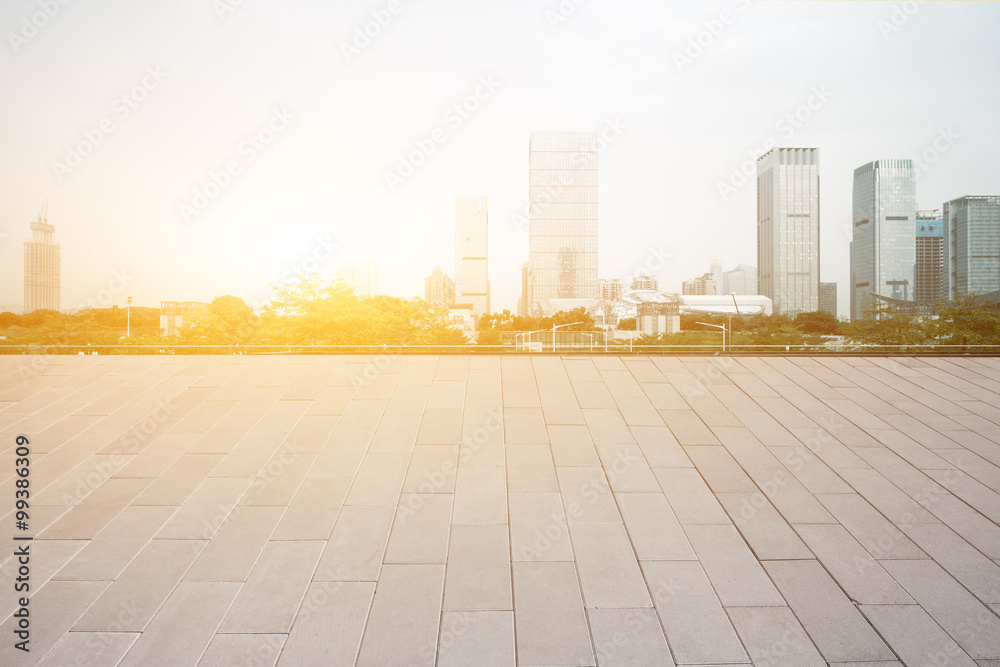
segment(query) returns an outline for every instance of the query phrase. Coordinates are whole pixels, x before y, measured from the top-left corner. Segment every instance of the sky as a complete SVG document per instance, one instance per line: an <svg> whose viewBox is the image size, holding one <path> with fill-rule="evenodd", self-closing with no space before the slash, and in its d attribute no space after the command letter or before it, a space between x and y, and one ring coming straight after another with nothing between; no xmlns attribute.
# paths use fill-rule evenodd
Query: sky
<svg viewBox="0 0 1000 667"><path fill-rule="evenodd" d="M382 292L400 297L423 296L424 278L438 265L454 277L454 196L487 195L489 204L489 267L493 310L515 309L528 242L527 227L518 222L527 205L528 141L532 130L590 130L606 136L599 162L600 276L621 279L651 269L665 291L680 291L682 280L707 272L714 257L727 269L756 262L756 192L752 159L770 145L820 148L822 281L838 282L840 314L847 314L852 170L875 159L918 158L917 202L922 210L968 194L1000 194L998 3L763 2L671 3L637 0L510 0L501 4L430 0L329 3L318 0L175 0L164 4L111 0L0 0L0 309L21 310L24 241L44 202L62 248L62 309L126 304L158 307L161 301L205 301L229 293L261 306L273 285L298 268L333 273L339 259L371 259L381 266Z"/></svg>

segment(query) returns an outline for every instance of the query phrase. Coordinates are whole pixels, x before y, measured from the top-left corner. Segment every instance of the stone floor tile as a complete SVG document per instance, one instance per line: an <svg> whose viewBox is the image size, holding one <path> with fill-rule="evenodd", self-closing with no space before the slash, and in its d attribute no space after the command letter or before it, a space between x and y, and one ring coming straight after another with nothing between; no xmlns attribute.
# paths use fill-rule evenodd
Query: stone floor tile
<svg viewBox="0 0 1000 667"><path fill-rule="evenodd" d="M329 538L346 496L351 480L347 478L307 478L302 482L295 496L286 509L271 538L275 540L325 540Z"/></svg>
<svg viewBox="0 0 1000 667"><path fill-rule="evenodd" d="M511 544L511 557L513 561L573 561L573 555L565 515L560 498L560 494L550 493L533 493L529 494L508 494Z"/></svg>
<svg viewBox="0 0 1000 667"><path fill-rule="evenodd" d="M763 564L765 568L792 610L824 658L832 663L839 661L852 663L870 661L893 660L894 656L865 618L851 602L818 561L812 560L770 561Z"/></svg>
<svg viewBox="0 0 1000 667"><path fill-rule="evenodd" d="M645 607L625 609L588 609L587 613L599 665L608 666L656 665L673 667L674 663L664 637L657 615L653 609Z"/></svg>
<svg viewBox="0 0 1000 667"><path fill-rule="evenodd" d="M621 524L577 524L570 527L571 540L586 607L618 608L651 606L652 604L625 529Z"/></svg>
<svg viewBox="0 0 1000 667"><path fill-rule="evenodd" d="M447 559L448 544L452 514L453 496L449 494L405 494L400 498L383 561L385 563L445 563Z"/></svg>
<svg viewBox="0 0 1000 667"><path fill-rule="evenodd" d="M947 633L918 605L861 605L861 610L884 639L906 665L932 665L936 663L953 667L977 667L975 663Z"/></svg>
<svg viewBox="0 0 1000 667"><path fill-rule="evenodd" d="M198 665L218 667L244 667L251 664L260 667L273 667L276 663L286 639L285 634L215 634Z"/></svg>
<svg viewBox="0 0 1000 667"><path fill-rule="evenodd" d="M569 523L621 523L621 518L612 493L603 469L599 468L572 467L556 469L563 503Z"/></svg>
<svg viewBox="0 0 1000 667"><path fill-rule="evenodd" d="M308 589L291 631L288 635L277 664L292 667L324 667L328 665L353 665L356 659L375 590L375 582L312 582Z"/></svg>
<svg viewBox="0 0 1000 667"><path fill-rule="evenodd" d="M512 587L508 529L504 526L480 525L454 525L452 529L448 555L443 608L447 611L490 610L512 610Z"/></svg>
<svg viewBox="0 0 1000 667"><path fill-rule="evenodd" d="M454 493L455 487L455 478L458 465L459 446L451 445L418 445L413 448L402 489L402 493Z"/></svg>
<svg viewBox="0 0 1000 667"><path fill-rule="evenodd" d="M445 566L441 564L387 564L383 568L374 597L356 665L435 665Z"/></svg>
<svg viewBox="0 0 1000 667"><path fill-rule="evenodd" d="M595 659L576 570L572 563L514 562L513 569L515 635L518 664L527 666L558 665L595 665Z"/></svg>
<svg viewBox="0 0 1000 667"><path fill-rule="evenodd" d="M723 606L780 606L786 604L735 527L718 525L687 525L684 529Z"/></svg>
<svg viewBox="0 0 1000 667"><path fill-rule="evenodd" d="M500 666L515 666L514 619L512 611L447 611L442 614L441 628L438 643L438 667L464 667L477 664Z"/></svg>
<svg viewBox="0 0 1000 667"><path fill-rule="evenodd" d="M342 509L317 566L314 580L319 581L377 581L395 509L388 506L349 506Z"/></svg>
<svg viewBox="0 0 1000 667"><path fill-rule="evenodd" d="M726 609L754 664L788 667L826 667L826 663L796 618L787 607L734 607Z"/></svg>
<svg viewBox="0 0 1000 667"><path fill-rule="evenodd" d="M52 581L31 595L29 606L30 619L34 619L30 627L29 654L15 648L16 640L21 640L13 633L18 626L16 617L10 616L0 624L0 631L6 639L0 645L0 664L7 665L27 664L25 658L42 657L52 649L61 638L66 637L80 617L108 586L107 582L87 581ZM104 657L110 660L116 644L110 644ZM94 647L94 654L101 655L100 647ZM128 609L122 605L121 613L128 615ZM115 632L121 631L121 627L114 627Z"/></svg>
<svg viewBox="0 0 1000 667"><path fill-rule="evenodd" d="M503 468L482 467L461 467L458 474L455 490L453 524L506 524L508 515L507 506L507 493L505 475Z"/></svg>
<svg viewBox="0 0 1000 667"><path fill-rule="evenodd" d="M239 506L232 511L214 537L201 552L184 577L185 581L208 582L245 582L285 510L281 507L265 507Z"/></svg>
<svg viewBox="0 0 1000 667"><path fill-rule="evenodd" d="M106 632L67 632L56 644L37 664L41 667L60 667L77 664L117 664L140 635L136 633Z"/></svg>
<svg viewBox="0 0 1000 667"><path fill-rule="evenodd" d="M719 502L723 505L729 516L757 558L761 560L812 558L812 554L791 527L761 492L752 493L723 493L715 495Z"/></svg>
<svg viewBox="0 0 1000 667"><path fill-rule="evenodd" d="M617 496L618 505L636 555L639 560L695 560L696 556L688 541L686 536L665 497L662 493L625 493Z"/></svg>
<svg viewBox="0 0 1000 667"><path fill-rule="evenodd" d="M654 468L653 471L659 482L662 490L679 522L683 525L690 524L731 524L730 519L697 470L693 468Z"/></svg>

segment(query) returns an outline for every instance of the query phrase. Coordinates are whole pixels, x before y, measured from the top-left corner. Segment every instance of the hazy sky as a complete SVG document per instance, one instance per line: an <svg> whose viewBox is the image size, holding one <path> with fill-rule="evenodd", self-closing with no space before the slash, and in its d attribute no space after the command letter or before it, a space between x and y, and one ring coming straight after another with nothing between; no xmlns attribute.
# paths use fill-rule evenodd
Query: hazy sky
<svg viewBox="0 0 1000 667"><path fill-rule="evenodd" d="M22 302L23 241L44 200L62 246L62 309L88 302L158 306L161 300L205 300L231 293L258 305L294 265L333 271L338 258L369 258L381 264L383 292L400 296L423 296L423 280L437 264L454 276L454 195L487 194L490 208L490 273L494 310L516 307L528 230L515 222L526 206L529 132L536 130L605 130L611 139L600 157L600 275L621 278L648 264L657 269L662 290L679 291L682 280L706 272L714 256L728 269L739 263L757 264L754 172L732 192L719 191L740 165L767 144L820 147L822 280L839 282L840 311L846 314L852 170L874 159L926 156L916 191L921 209L967 194L1000 194L999 5L992 3L686 3L592 0L482 2L432 0L357 2L233 0L176 0L154 3L115 0L0 0L0 306L16 310ZM387 179L421 144L428 153L402 182Z"/></svg>

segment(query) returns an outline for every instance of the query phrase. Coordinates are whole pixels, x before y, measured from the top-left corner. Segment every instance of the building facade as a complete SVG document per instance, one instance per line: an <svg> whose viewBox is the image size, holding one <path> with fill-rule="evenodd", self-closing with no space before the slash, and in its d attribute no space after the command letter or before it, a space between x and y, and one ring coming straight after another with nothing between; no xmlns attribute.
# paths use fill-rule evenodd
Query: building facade
<svg viewBox="0 0 1000 667"><path fill-rule="evenodd" d="M450 305L455 303L455 282L437 265L431 275L425 278L425 301L432 304L437 304Z"/></svg>
<svg viewBox="0 0 1000 667"><path fill-rule="evenodd" d="M818 310L831 314L833 317L838 318L837 286L837 282L821 282L819 288L819 306Z"/></svg>
<svg viewBox="0 0 1000 667"><path fill-rule="evenodd" d="M61 298L60 292L61 254L61 246L53 240L54 226L47 223L46 207L30 225L32 236L31 240L24 242L23 309L26 314L41 309L59 311Z"/></svg>
<svg viewBox="0 0 1000 667"><path fill-rule="evenodd" d="M926 214L918 213L916 221L915 242L915 274L914 299L918 306L932 306L942 299L945 274L944 269L944 234L943 221L939 214Z"/></svg>
<svg viewBox="0 0 1000 667"><path fill-rule="evenodd" d="M630 289L635 290L658 290L658 277L646 274L640 274L632 278Z"/></svg>
<svg viewBox="0 0 1000 667"><path fill-rule="evenodd" d="M699 277L692 278L684 282L682 288L683 295L716 295L716 283L713 273L706 273Z"/></svg>
<svg viewBox="0 0 1000 667"><path fill-rule="evenodd" d="M733 269L723 273L722 286L721 294L753 295L757 295L757 267L744 264L739 264Z"/></svg>
<svg viewBox="0 0 1000 667"><path fill-rule="evenodd" d="M1000 289L1000 195L986 196L968 196L944 203L942 211L944 230L944 283L947 292L942 297L952 300L967 294L986 294Z"/></svg>
<svg viewBox="0 0 1000 667"><path fill-rule="evenodd" d="M912 159L885 159L871 162L854 170L851 258L851 320L860 319L873 307L872 293L906 301L913 301L915 283L914 274L916 246L914 231L916 212L916 180Z"/></svg>
<svg viewBox="0 0 1000 667"><path fill-rule="evenodd" d="M338 263L337 275L344 282L354 288L354 294L358 296L369 296L381 294L380 275L380 268L378 264L369 260L344 260Z"/></svg>
<svg viewBox="0 0 1000 667"><path fill-rule="evenodd" d="M521 294L518 300L517 309L517 315L521 317L528 317L529 292L530 274L530 263L524 262L521 268Z"/></svg>
<svg viewBox="0 0 1000 667"><path fill-rule="evenodd" d="M171 336L178 335L183 327L196 319L207 310L209 304L202 302L161 302L160 315L160 336Z"/></svg>
<svg viewBox="0 0 1000 667"><path fill-rule="evenodd" d="M455 201L455 302L471 304L474 316L490 313L490 289L488 275L488 219L487 196L456 196Z"/></svg>
<svg viewBox="0 0 1000 667"><path fill-rule="evenodd" d="M596 132L532 132L529 146L529 252L530 278L527 308L530 315L547 315L556 312L551 300L599 298L598 257L598 137Z"/></svg>
<svg viewBox="0 0 1000 667"><path fill-rule="evenodd" d="M772 300L774 312L791 316L801 312L810 312L818 310L820 265L820 189L818 148L774 148L757 159L757 186L758 292Z"/></svg>

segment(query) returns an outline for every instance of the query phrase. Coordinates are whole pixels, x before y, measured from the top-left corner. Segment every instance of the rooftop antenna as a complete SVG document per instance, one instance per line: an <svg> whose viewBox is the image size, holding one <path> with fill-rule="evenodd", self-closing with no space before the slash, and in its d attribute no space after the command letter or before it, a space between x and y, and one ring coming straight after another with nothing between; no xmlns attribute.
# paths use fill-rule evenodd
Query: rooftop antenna
<svg viewBox="0 0 1000 667"><path fill-rule="evenodd" d="M38 222L45 224L47 224L47 212L48 200L46 199L40 212L38 218Z"/></svg>

